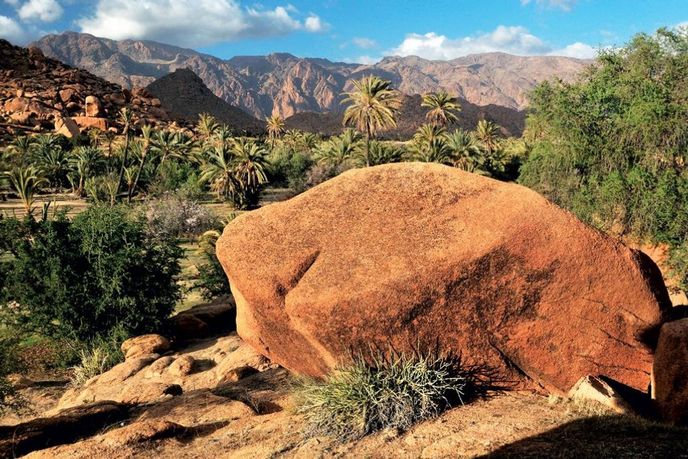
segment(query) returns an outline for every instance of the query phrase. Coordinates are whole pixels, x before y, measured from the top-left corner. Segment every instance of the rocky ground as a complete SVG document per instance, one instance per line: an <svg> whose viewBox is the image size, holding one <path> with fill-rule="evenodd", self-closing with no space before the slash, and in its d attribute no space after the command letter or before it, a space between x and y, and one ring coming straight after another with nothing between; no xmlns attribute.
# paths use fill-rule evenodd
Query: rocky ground
<svg viewBox="0 0 688 459"><path fill-rule="evenodd" d="M83 129L92 128L117 130L118 111L125 106L131 108L137 121L155 125L168 125L171 121L170 116L161 106L161 102L143 89L128 90L102 79L84 70L73 68L56 60L45 57L39 48L23 48L14 46L4 40L0 40L0 138L30 132L56 131L69 137L76 135Z"/></svg>
<svg viewBox="0 0 688 459"><path fill-rule="evenodd" d="M107 373L83 390L70 390L44 415L52 418L0 428L0 452L4 458L29 453L27 457L114 458L149 457L191 458L210 457L250 458L294 457L473 457L486 455L500 457L688 457L688 430L654 424L634 417L617 415L593 404L578 404L524 392L502 393L452 410L407 432L385 431L356 442L341 444L327 438L306 438L303 434L303 420L295 411L291 390L293 379L286 370L271 365L247 348L236 335L199 340L166 356L178 362L191 358L200 363L190 374L177 376L171 365L161 372L155 363L146 365L125 379L120 368L131 367L132 361ZM119 402L78 403L73 394L88 393L90 389ZM182 390L152 397L149 387L178 383ZM140 400L124 397L133 387ZM237 370L248 364L257 371ZM14 424L5 418L3 424Z"/></svg>

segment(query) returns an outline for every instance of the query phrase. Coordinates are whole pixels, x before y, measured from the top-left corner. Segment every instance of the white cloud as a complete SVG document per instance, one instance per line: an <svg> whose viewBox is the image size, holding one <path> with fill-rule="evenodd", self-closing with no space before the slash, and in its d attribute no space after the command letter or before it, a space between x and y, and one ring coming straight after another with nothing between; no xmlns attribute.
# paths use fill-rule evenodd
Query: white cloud
<svg viewBox="0 0 688 459"><path fill-rule="evenodd" d="M310 16L306 18L304 22L304 26L305 30L309 31L314 33L323 32L329 29L330 25L322 21L320 17L316 15L311 14Z"/></svg>
<svg viewBox="0 0 688 459"><path fill-rule="evenodd" d="M278 36L301 30L309 32L320 32L328 26L318 16L311 14L303 22L296 17L297 11L293 6L279 6L272 9L243 8L237 0L99 0L92 16L81 18L78 22L82 32L114 39L146 39L186 46L201 46L226 41L257 37Z"/></svg>
<svg viewBox="0 0 688 459"><path fill-rule="evenodd" d="M501 25L491 32L453 39L446 36L431 32L423 35L419 34L408 34L400 45L389 52L393 55L406 56L413 55L432 60L449 60L472 54L491 52L503 52L516 55L544 55L548 54L565 55L576 57L594 57L594 49L582 43L575 43L560 49L556 49L545 41L530 33L526 28L519 26L505 26Z"/></svg>
<svg viewBox="0 0 688 459"><path fill-rule="evenodd" d="M375 40L369 38L361 37L356 37L352 39L353 44L362 49L370 49L375 48L379 45L378 44Z"/></svg>
<svg viewBox="0 0 688 459"><path fill-rule="evenodd" d="M24 44L27 40L27 34L18 23L11 18L4 16L0 15L0 37L9 41L15 44Z"/></svg>
<svg viewBox="0 0 688 459"><path fill-rule="evenodd" d="M25 21L39 20L45 22L51 22L55 21L61 17L63 13L63 7L55 0L30 0L20 6L17 11L19 18ZM13 2L16 7L17 2Z"/></svg>
<svg viewBox="0 0 688 459"><path fill-rule="evenodd" d="M4 0L4 2L12 6L17 7L19 4L20 3L19 0Z"/></svg>
<svg viewBox="0 0 688 459"><path fill-rule="evenodd" d="M577 0L521 0L521 5L527 5L533 3L541 7L553 8L557 8L567 12L571 10L573 5L575 4Z"/></svg>
<svg viewBox="0 0 688 459"><path fill-rule="evenodd" d="M554 50L548 53L549 55L571 57L583 59L590 59L594 58L597 54L598 50L584 43L576 42L558 50Z"/></svg>

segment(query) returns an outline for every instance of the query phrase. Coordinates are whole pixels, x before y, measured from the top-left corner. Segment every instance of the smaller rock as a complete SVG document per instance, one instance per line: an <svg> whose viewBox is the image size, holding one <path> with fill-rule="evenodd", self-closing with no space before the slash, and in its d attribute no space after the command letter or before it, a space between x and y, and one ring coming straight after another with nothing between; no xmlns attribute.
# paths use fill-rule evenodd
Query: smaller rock
<svg viewBox="0 0 688 459"><path fill-rule="evenodd" d="M179 314L170 318L170 321L174 335L177 339L181 340L200 339L209 336L211 332L210 328L206 322L191 314Z"/></svg>
<svg viewBox="0 0 688 459"><path fill-rule="evenodd" d="M168 339L158 334L149 334L128 339L122 343L121 348L126 360L156 353L158 354L162 354L170 349L171 345Z"/></svg>
<svg viewBox="0 0 688 459"><path fill-rule="evenodd" d="M75 122L69 118L63 117L58 115L55 118L54 124L56 133L64 136L71 139L79 135L80 133L79 129Z"/></svg>
<svg viewBox="0 0 688 459"><path fill-rule="evenodd" d="M121 428L112 430L104 435L104 442L112 446L125 446L163 438L170 438L184 432L186 428L176 423L165 420L147 420L133 423Z"/></svg>
<svg viewBox="0 0 688 459"><path fill-rule="evenodd" d="M144 375L148 379L161 376L165 369L169 367L174 361L174 357L170 356L164 356L152 363Z"/></svg>
<svg viewBox="0 0 688 459"><path fill-rule="evenodd" d="M128 359L114 367L100 376L98 381L102 384L120 382L124 381L137 373L154 361L158 359L160 355L150 355L146 356Z"/></svg>
<svg viewBox="0 0 688 459"><path fill-rule="evenodd" d="M128 404L142 404L160 400L161 399L177 396L182 394L183 390L181 386L177 384L158 383L153 382L143 384L137 383L129 385L122 393L119 401Z"/></svg>
<svg viewBox="0 0 688 459"><path fill-rule="evenodd" d="M576 384L569 392L569 399L581 401L592 401L597 402L619 413L623 414L632 413L633 411L629 404L606 382L598 377L589 375L580 379Z"/></svg>
<svg viewBox="0 0 688 459"><path fill-rule="evenodd" d="M73 98L75 96L76 92L74 89L70 88L65 88L67 89L60 90L59 93L60 100L64 103L70 102Z"/></svg>
<svg viewBox="0 0 688 459"><path fill-rule="evenodd" d="M218 385L229 383L235 383L252 375L258 373L258 370L250 366L242 366L237 368L233 369L221 376L218 382Z"/></svg>
<svg viewBox="0 0 688 459"><path fill-rule="evenodd" d="M156 98L154 98L150 100L150 104L154 107L159 107L161 106L161 102L160 99Z"/></svg>
<svg viewBox="0 0 688 459"><path fill-rule="evenodd" d="M196 361L192 356L188 355L183 355L185 356L178 357L169 367L168 371L171 375L176 376L185 376L191 374L194 370L195 365Z"/></svg>
<svg viewBox="0 0 688 459"><path fill-rule="evenodd" d="M76 116L71 119L82 129L98 129L102 131L106 131L108 126L108 121L106 118L98 117L80 116Z"/></svg>
<svg viewBox="0 0 688 459"><path fill-rule="evenodd" d="M652 394L661 417L668 422L688 425L688 319L682 319L666 323L661 327L657 346L655 351L651 382Z"/></svg>
<svg viewBox="0 0 688 459"><path fill-rule="evenodd" d="M85 102L85 108L86 116L91 117L97 117L101 114L102 106L100 100L94 96L91 95L86 97Z"/></svg>

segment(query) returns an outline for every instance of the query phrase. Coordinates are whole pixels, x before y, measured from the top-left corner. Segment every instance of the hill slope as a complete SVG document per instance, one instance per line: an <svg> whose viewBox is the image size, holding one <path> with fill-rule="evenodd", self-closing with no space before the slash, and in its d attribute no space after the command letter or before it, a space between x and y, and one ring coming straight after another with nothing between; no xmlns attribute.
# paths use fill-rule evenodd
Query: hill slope
<svg viewBox="0 0 688 459"><path fill-rule="evenodd" d="M226 124L238 132L259 133L264 132L264 123L233 106L213 94L196 74L188 69L179 69L149 84L147 90L162 102L162 107L166 109L172 114L191 122L196 122L200 113L209 113L218 120Z"/></svg>
<svg viewBox="0 0 688 459"><path fill-rule="evenodd" d="M316 58L301 58L282 53L265 56L241 56L224 60L188 49L147 41L129 40L117 41L67 31L58 35L47 35L34 44L47 55L73 65L87 69L102 77L126 86L143 86L179 68L188 68L198 75L215 95L261 119L274 113L286 118L300 112L340 112L341 93L351 88L351 81L371 72L391 80L405 94L420 94L443 88L472 104L483 106L495 105L521 110L526 106L526 94L537 82L556 77L571 81L585 68L589 61L563 57L542 56L524 57L498 53L479 54L448 61L432 61L414 57L389 57L374 65L365 65L335 62Z"/></svg>

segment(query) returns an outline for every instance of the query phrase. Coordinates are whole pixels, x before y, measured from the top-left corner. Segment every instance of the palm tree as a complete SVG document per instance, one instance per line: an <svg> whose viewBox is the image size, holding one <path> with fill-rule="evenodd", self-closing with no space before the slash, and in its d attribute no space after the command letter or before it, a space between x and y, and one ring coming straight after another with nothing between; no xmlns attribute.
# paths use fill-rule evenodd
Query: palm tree
<svg viewBox="0 0 688 459"><path fill-rule="evenodd" d="M32 214L32 207L34 200L34 196L46 181L35 167L31 166L15 168L11 171L6 173L11 185L19 196L23 204L25 210L28 214Z"/></svg>
<svg viewBox="0 0 688 459"><path fill-rule="evenodd" d="M46 142L42 144L37 144L34 154L34 161L51 186L55 187L59 187L64 184L69 172L69 157L61 145Z"/></svg>
<svg viewBox="0 0 688 459"><path fill-rule="evenodd" d="M243 138L237 138L232 141L231 145L231 149L234 156L233 163L234 175L242 193L241 199L240 203L242 207L250 207L257 204L260 187L267 182L267 177L265 171L267 164L267 151L263 146L254 141Z"/></svg>
<svg viewBox="0 0 688 459"><path fill-rule="evenodd" d="M211 183L211 189L217 193L219 198L226 199L230 197L230 193L233 182L233 155L227 143L217 143L205 151L206 161L203 165L200 180L203 183Z"/></svg>
<svg viewBox="0 0 688 459"><path fill-rule="evenodd" d="M422 143L413 143L414 159L423 162L431 162L449 165L451 164L451 152L444 137L436 137Z"/></svg>
<svg viewBox="0 0 688 459"><path fill-rule="evenodd" d="M274 144L276 139L280 137L284 132L285 127L285 123L283 119L278 115L274 115L267 118L266 121L267 129L271 148L274 148Z"/></svg>
<svg viewBox="0 0 688 459"><path fill-rule="evenodd" d="M431 109L426 114L427 120L432 124L446 127L450 124L459 120L456 113L462 110L456 99L444 90L437 91L439 92L426 94L423 98L421 106Z"/></svg>
<svg viewBox="0 0 688 459"><path fill-rule="evenodd" d="M144 167L149 151L150 151L153 133L152 127L146 123L142 128L142 134L140 148L139 162L133 185L130 189L127 198L130 203L140 179L141 173Z"/></svg>
<svg viewBox="0 0 688 459"><path fill-rule="evenodd" d="M390 146L378 141L371 141L370 146L369 162L371 166L393 163L397 163L402 161L404 157L404 150L401 148ZM360 158L362 163L366 158Z"/></svg>
<svg viewBox="0 0 688 459"><path fill-rule="evenodd" d="M328 141L321 144L315 154L316 160L327 163L330 167L338 168L345 162L354 156L359 149L360 141L360 137L356 131L352 129L347 129L339 136L333 137Z"/></svg>
<svg viewBox="0 0 688 459"><path fill-rule="evenodd" d="M459 129L446 136L447 145L451 151L453 165L458 168L469 172L473 172L480 168L482 161L482 157L480 147L472 135L460 129Z"/></svg>
<svg viewBox="0 0 688 459"><path fill-rule="evenodd" d="M396 126L395 115L401 103L399 94L391 88L391 82L383 80L378 77L372 75L353 82L355 90L346 94L346 98L342 101L349 104L345 111L343 121L344 125L353 126L365 135L365 149L366 165L370 165L370 140L376 133Z"/></svg>
<svg viewBox="0 0 688 459"><path fill-rule="evenodd" d="M478 122L475 132L476 139L482 144L485 151L490 154L498 148L499 144L499 127L493 122L483 119Z"/></svg>
<svg viewBox="0 0 688 459"><path fill-rule="evenodd" d="M212 136L218 127L219 126L215 118L211 115L207 113L200 113L196 128L197 131L204 140Z"/></svg>
<svg viewBox="0 0 688 459"><path fill-rule="evenodd" d="M14 155L18 157L20 164L25 165L28 163L35 144L34 138L29 136L18 136L9 146L9 151Z"/></svg>
<svg viewBox="0 0 688 459"><path fill-rule="evenodd" d="M82 197L86 180L97 175L100 170L104 167L105 159L98 148L89 146L78 147L73 155L69 159L69 163L72 170L70 177L74 190L74 194ZM72 178L75 174L76 178Z"/></svg>
<svg viewBox="0 0 688 459"><path fill-rule="evenodd" d="M130 133L133 122L133 114L129 108L125 107L119 111L119 118L120 122L123 126L123 134L125 139L125 143L123 149L123 157L117 182L116 191L115 195L119 195L124 176L125 169L127 165L130 140Z"/></svg>

